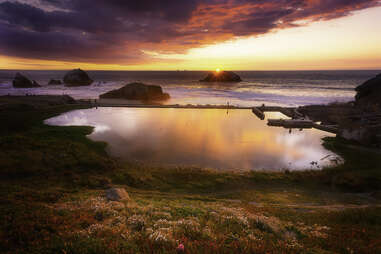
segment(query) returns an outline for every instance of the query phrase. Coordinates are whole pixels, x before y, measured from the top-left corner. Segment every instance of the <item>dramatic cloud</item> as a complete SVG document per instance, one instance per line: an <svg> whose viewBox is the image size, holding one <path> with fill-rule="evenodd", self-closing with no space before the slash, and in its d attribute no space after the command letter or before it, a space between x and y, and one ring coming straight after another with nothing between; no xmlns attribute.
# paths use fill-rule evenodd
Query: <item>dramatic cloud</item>
<svg viewBox="0 0 381 254"><path fill-rule="evenodd" d="M264 34L276 29L282 29L320 20L328 20L349 15L354 11L381 5L378 0L219 0L135 0L32 0L6 1L0 0L0 54L2 55L40 59L78 61L98 63L138 63L144 61L146 57L141 50L153 51L164 53L176 53L183 52L190 48L226 40L240 36L247 36Z"/></svg>

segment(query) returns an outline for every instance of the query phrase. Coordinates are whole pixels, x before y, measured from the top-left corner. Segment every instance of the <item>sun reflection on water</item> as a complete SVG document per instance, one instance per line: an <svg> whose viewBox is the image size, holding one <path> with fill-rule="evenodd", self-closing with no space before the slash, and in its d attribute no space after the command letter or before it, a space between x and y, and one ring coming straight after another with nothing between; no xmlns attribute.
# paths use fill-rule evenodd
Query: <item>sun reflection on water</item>
<svg viewBox="0 0 381 254"><path fill-rule="evenodd" d="M100 108L72 111L46 121L50 124L61 125L90 125L95 126L95 130L89 137L95 140L105 141L109 143L108 150L111 155L128 160L137 160L149 163L172 165L191 165L221 169L239 169L288 170L311 169L311 161L318 161L321 167L327 162L319 160L331 153L323 148L321 144L321 138L330 134L315 130L294 131L290 135L287 129L268 127L265 121L260 121L248 110L231 110L226 115L226 110L212 109L177 109L115 108ZM267 116L274 119L283 116L279 113L273 113Z"/></svg>

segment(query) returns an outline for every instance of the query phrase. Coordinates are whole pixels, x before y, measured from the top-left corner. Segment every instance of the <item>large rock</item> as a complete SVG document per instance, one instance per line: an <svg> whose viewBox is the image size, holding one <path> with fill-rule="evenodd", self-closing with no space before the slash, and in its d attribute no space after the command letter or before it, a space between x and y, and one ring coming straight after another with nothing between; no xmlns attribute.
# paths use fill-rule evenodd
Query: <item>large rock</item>
<svg viewBox="0 0 381 254"><path fill-rule="evenodd" d="M91 85L93 81L88 75L86 72L80 69L75 69L66 73L63 79L65 86L86 86Z"/></svg>
<svg viewBox="0 0 381 254"><path fill-rule="evenodd" d="M242 81L240 77L240 76L233 72L229 71L222 71L218 72L212 72L207 75L207 77L199 81L202 82L238 82Z"/></svg>
<svg viewBox="0 0 381 254"><path fill-rule="evenodd" d="M169 94L163 92L161 86L151 85L146 85L142 83L131 83L122 87L122 88L110 91L99 96L101 98L118 99L139 100L148 101L161 100L165 100L170 98Z"/></svg>
<svg viewBox="0 0 381 254"><path fill-rule="evenodd" d="M128 194L124 188L111 188L106 191L106 198L111 201L115 201L128 200L130 199Z"/></svg>
<svg viewBox="0 0 381 254"><path fill-rule="evenodd" d="M61 85L62 84L61 80L59 80L51 79L48 84L49 85Z"/></svg>
<svg viewBox="0 0 381 254"><path fill-rule="evenodd" d="M359 106L369 108L381 108L381 74L380 74L375 77L366 81L355 89L357 93L355 99L356 97L356 105Z"/></svg>
<svg viewBox="0 0 381 254"><path fill-rule="evenodd" d="M19 73L16 73L15 77L13 81L13 86L16 88L29 88L40 87L40 85L35 81L34 80L32 81L26 77Z"/></svg>

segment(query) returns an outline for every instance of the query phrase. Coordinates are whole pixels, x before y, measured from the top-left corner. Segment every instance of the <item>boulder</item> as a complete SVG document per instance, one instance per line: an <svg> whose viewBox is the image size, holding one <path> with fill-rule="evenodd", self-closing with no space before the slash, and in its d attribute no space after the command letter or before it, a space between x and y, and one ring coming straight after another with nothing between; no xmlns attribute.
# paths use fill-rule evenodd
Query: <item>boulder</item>
<svg viewBox="0 0 381 254"><path fill-rule="evenodd" d="M375 77L366 81L355 89L357 93L355 97L356 101L356 106L364 107L369 108L378 108L378 110L381 106L381 74L380 74Z"/></svg>
<svg viewBox="0 0 381 254"><path fill-rule="evenodd" d="M242 81L239 75L231 71L222 71L220 72L212 72L207 75L207 77L199 81L202 82L238 82Z"/></svg>
<svg viewBox="0 0 381 254"><path fill-rule="evenodd" d="M163 92L161 86L151 85L146 85L142 83L130 83L118 89L110 91L99 96L101 98L118 99L139 100L148 101L161 100L165 100L170 98L169 94Z"/></svg>
<svg viewBox="0 0 381 254"><path fill-rule="evenodd" d="M41 87L40 83L39 85L34 79L32 82L33 87Z"/></svg>
<svg viewBox="0 0 381 254"><path fill-rule="evenodd" d="M13 81L13 86L16 88L29 88L40 87L40 85L35 81L34 80L32 81L26 77L19 73L16 73L15 77Z"/></svg>
<svg viewBox="0 0 381 254"><path fill-rule="evenodd" d="M61 85L62 84L61 80L59 80L51 79L48 84L49 85Z"/></svg>
<svg viewBox="0 0 381 254"><path fill-rule="evenodd" d="M111 201L115 201L128 200L130 199L128 194L124 188L111 188L107 190L106 191L106 198Z"/></svg>
<svg viewBox="0 0 381 254"><path fill-rule="evenodd" d="M91 85L93 81L88 75L86 72L80 69L75 69L66 73L63 79L65 86L86 86Z"/></svg>

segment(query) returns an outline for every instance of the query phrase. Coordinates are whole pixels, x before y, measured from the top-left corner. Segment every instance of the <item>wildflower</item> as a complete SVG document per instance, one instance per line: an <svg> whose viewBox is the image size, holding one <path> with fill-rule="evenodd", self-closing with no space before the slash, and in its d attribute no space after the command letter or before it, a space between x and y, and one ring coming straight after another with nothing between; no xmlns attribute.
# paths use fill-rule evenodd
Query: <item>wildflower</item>
<svg viewBox="0 0 381 254"><path fill-rule="evenodd" d="M157 220L153 226L155 228L165 227L170 225L173 224L172 221L169 221L165 219L161 219Z"/></svg>
<svg viewBox="0 0 381 254"><path fill-rule="evenodd" d="M176 249L176 250L178 253L183 252L184 252L185 249L183 244L180 243Z"/></svg>
<svg viewBox="0 0 381 254"><path fill-rule="evenodd" d="M141 215L133 215L127 220L127 224L131 226L134 230L139 231L140 231L145 227L146 221L145 223L145 218Z"/></svg>
<svg viewBox="0 0 381 254"><path fill-rule="evenodd" d="M92 234L103 231L107 228L102 224L95 223L97 224L93 224L88 227L87 232L88 234Z"/></svg>
<svg viewBox="0 0 381 254"><path fill-rule="evenodd" d="M170 242L172 241L171 236L171 230L168 228L159 228L158 230L154 231L149 235L149 239L150 239L156 242L161 243L166 242Z"/></svg>

